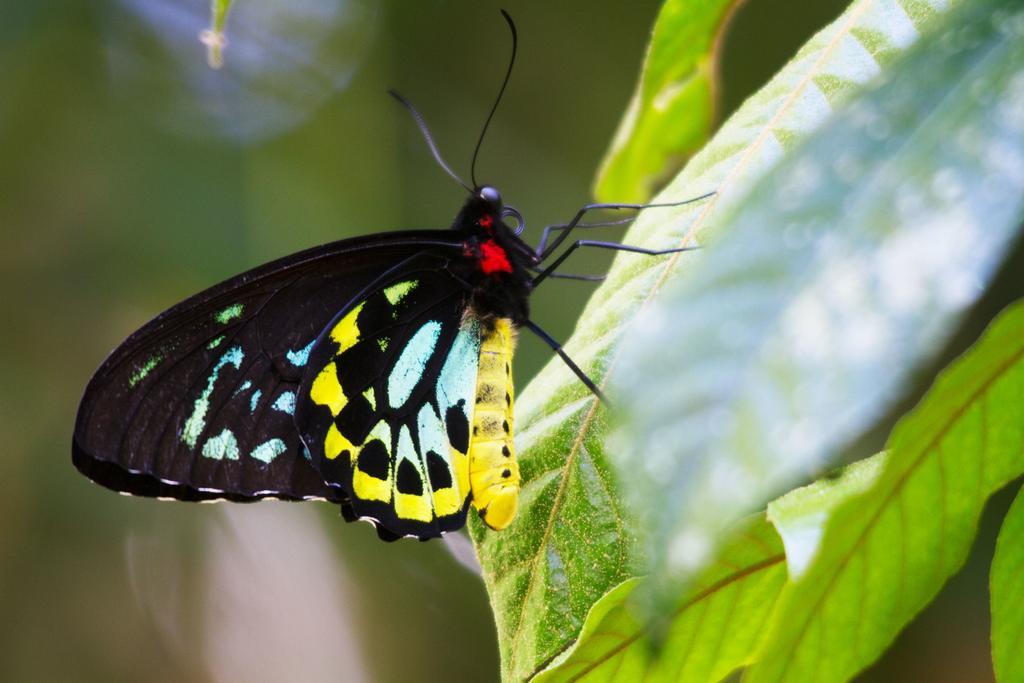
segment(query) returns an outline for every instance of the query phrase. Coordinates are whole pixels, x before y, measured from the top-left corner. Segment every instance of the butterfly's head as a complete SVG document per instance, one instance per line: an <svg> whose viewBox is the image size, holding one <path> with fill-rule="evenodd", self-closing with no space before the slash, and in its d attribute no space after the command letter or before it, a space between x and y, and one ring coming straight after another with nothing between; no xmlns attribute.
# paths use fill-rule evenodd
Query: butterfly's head
<svg viewBox="0 0 1024 683"><path fill-rule="evenodd" d="M500 193L495 187L487 185L479 187L476 193L484 206L496 215L499 215L503 205Z"/></svg>
<svg viewBox="0 0 1024 683"><path fill-rule="evenodd" d="M452 227L456 230L483 238L494 236L497 232L502 231L519 235L525 227L525 222L519 210L503 204L500 192L494 186L484 185L478 187L471 195L458 215ZM509 225L505 220L513 218L513 224Z"/></svg>

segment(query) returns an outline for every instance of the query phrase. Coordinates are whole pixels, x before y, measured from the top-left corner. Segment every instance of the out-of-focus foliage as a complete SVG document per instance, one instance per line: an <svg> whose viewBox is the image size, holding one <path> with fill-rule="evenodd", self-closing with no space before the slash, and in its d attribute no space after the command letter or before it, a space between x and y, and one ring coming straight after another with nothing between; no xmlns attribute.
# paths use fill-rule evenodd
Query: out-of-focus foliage
<svg viewBox="0 0 1024 683"><path fill-rule="evenodd" d="M728 18L740 0L714 0L700 4L687 0L665 0L654 26L638 85L599 172L595 185L595 195L602 202L642 202L650 198L656 184L678 169L682 162L700 148L710 135L716 107L718 49Z"/></svg>
<svg viewBox="0 0 1024 683"><path fill-rule="evenodd" d="M1017 27L1024 26L1020 5L1004 0L980 0L963 4L928 27L919 41L902 56L892 57L898 23L888 16L891 41L876 33L869 45L888 55L882 75L794 149L742 197L732 195L730 178L720 188L731 206L657 229L652 219L635 231L645 244L666 240L682 228L700 236L708 248L677 272L656 274L674 281L632 322L614 377L623 421L610 449L626 492L645 522L652 572L670 584L681 581L712 552L719 531L772 495L825 465L850 441L873 426L956 331L965 312L984 294L1018 235L1024 204L1024 45ZM838 23L850 27L869 19L872 2L855 3ZM709 184L703 175L681 186L703 191ZM849 36L831 35L836 46L857 38L851 27ZM711 155L728 133L724 129L706 150ZM816 85L802 100L805 106L820 91ZM991 15L1003 15L1007 22L993 23Z"/></svg>
<svg viewBox="0 0 1024 683"><path fill-rule="evenodd" d="M221 1L181 3L176 0L116 0L105 11L105 45L110 74L123 98L121 105L157 120L177 133L207 140L230 139L249 144L278 135L302 124L322 103L348 86L357 72L378 29L376 5L368 0L247 0L235 3Z"/></svg>

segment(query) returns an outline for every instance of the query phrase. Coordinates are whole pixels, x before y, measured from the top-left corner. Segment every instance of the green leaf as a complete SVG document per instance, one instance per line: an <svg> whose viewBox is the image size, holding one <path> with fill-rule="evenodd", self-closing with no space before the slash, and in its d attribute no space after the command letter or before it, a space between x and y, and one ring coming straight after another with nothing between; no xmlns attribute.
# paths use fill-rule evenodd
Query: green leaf
<svg viewBox="0 0 1024 683"><path fill-rule="evenodd" d="M522 463L523 487L519 519L501 533L488 532L475 519L470 525L497 625L503 677L507 680L527 679L573 643L592 605L603 595L640 571L636 536L641 527L626 511L604 442L608 429L606 412L556 357L517 398L517 449ZM675 201L715 189L718 198L695 205L645 212L626 238L627 243L649 246L675 245L694 235L715 233L723 199L740 196L750 183L778 163L783 147L812 131L831 115L830 107L845 100L854 86L883 70L894 55L913 42L930 17L948 5L944 0L904 0L895 6L873 0L858 0L843 16L812 39L792 62L734 115L661 197ZM622 254L587 307L565 349L588 374L603 386L614 360L621 335L641 332L630 320L642 303L657 298L664 282L681 274L695 261L695 252L678 258L653 258ZM681 354L697 361L688 341Z"/></svg>
<svg viewBox="0 0 1024 683"><path fill-rule="evenodd" d="M1024 681L1024 585L1024 500L1024 488L1018 494L1003 523L997 542L990 580L990 589L992 609L992 638L993 662L997 680L1004 683Z"/></svg>
<svg viewBox="0 0 1024 683"><path fill-rule="evenodd" d="M576 644L533 680L537 683L549 683L579 680L716 681L751 661L762 638L765 624L785 581L787 565L792 574L795 564L806 564L815 552L824 522L832 510L870 487L884 466L885 458L880 455L849 466L831 477L791 492L769 506L768 517L781 533L783 538L762 515L741 525L739 532L731 533L716 561L706 569L674 607L657 647L649 639L650 627L627 600L643 579L634 579L621 584L596 603L589 614Z"/></svg>
<svg viewBox="0 0 1024 683"><path fill-rule="evenodd" d="M641 202L650 198L657 182L663 182L705 142L711 131L716 101L716 74L718 46L728 19L739 0L711 0L697 4L691 0L666 0L656 20L638 85L599 172L594 192L600 201Z"/></svg>
<svg viewBox="0 0 1024 683"><path fill-rule="evenodd" d="M1010 307L992 324L979 342L941 374L920 404L898 424L891 435L886 467L870 490L846 502L831 515L811 566L784 589L764 643L760 660L747 671L748 681L846 681L876 659L909 621L936 595L946 580L963 564L976 532L977 521L989 496L1024 471L1024 300Z"/></svg>
<svg viewBox="0 0 1024 683"><path fill-rule="evenodd" d="M882 453L853 464L843 469L836 477L819 480L807 486L796 489L769 504L767 518L775 527L782 538L786 553L788 573L794 578L802 576L817 554L826 525L833 511L847 500L868 490L874 485L886 462L886 454Z"/></svg>
<svg viewBox="0 0 1024 683"><path fill-rule="evenodd" d="M710 566L673 610L660 650L655 648L646 636L647 627L628 600L641 579L632 579L615 588L593 606L575 646L534 679L534 683L552 683L585 679L589 681L695 681L718 680L748 661L762 635L762 628L785 581L785 558L778 535L763 517L758 517L733 537L716 563Z"/></svg>
<svg viewBox="0 0 1024 683"><path fill-rule="evenodd" d="M917 371L928 364L955 331L964 312L983 294L1018 233L1024 205L1024 35L1024 11L1016 0L976 0L939 19L911 50L889 61L884 76L850 100L718 218L706 250L680 270L670 288L633 320L613 379L623 424L608 449L649 534L647 548L667 602L709 554L723 526L817 469L887 412ZM853 22L880 4L887 8L889 25L898 26L896 4L866 2L853 5ZM853 31L835 49L852 50Z"/></svg>

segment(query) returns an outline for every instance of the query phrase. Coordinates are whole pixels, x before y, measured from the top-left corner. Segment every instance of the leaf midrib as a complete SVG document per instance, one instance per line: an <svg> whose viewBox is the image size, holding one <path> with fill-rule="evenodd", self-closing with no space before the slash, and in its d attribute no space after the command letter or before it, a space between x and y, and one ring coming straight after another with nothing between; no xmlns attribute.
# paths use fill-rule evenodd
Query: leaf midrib
<svg viewBox="0 0 1024 683"><path fill-rule="evenodd" d="M709 586L678 607L672 614L673 619L677 618L689 609L734 583L744 579L756 573L773 567L785 561L785 553L777 553L772 556L764 559L723 578ZM640 635L638 631L600 657L591 661L589 665L568 681L572 682L577 681L639 639Z"/></svg>
<svg viewBox="0 0 1024 683"><path fill-rule="evenodd" d="M997 381L1024 356L1024 346L1007 360L998 366L991 376L957 407L949 419L915 457L906 469L893 483L891 489L879 503L875 511L867 522L848 553L844 555L811 608L807 612L808 618L803 621L793 641L793 647L789 648L782 667L779 671L777 678L781 680L792 663L798 646L803 640L822 604L829 596L834 585L845 572L851 558L859 553L861 548L880 517L888 508L893 498L899 494L926 457L943 441L953 427L964 415L969 408L990 389L993 384Z"/></svg>

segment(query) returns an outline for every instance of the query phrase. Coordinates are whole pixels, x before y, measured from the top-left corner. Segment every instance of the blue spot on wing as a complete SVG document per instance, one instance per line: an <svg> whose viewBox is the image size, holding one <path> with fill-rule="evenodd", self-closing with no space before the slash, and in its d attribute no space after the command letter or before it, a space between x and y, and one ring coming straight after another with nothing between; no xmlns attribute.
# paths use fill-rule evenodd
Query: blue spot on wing
<svg viewBox="0 0 1024 683"><path fill-rule="evenodd" d="M451 407L460 406L467 419L469 418L469 406L473 406L480 352L480 331L478 323L474 320L463 325L458 334L451 348L439 375L437 385L437 397L442 413Z"/></svg>
<svg viewBox="0 0 1024 683"><path fill-rule="evenodd" d="M407 343L395 364L388 379L388 393L389 403L392 408L399 408L406 402L420 379L434 351L442 326L440 322L431 320L424 324Z"/></svg>
<svg viewBox="0 0 1024 683"><path fill-rule="evenodd" d="M277 438L273 438L259 445L250 452L250 457L261 461L268 464L272 462L275 458L286 450L286 443L281 439Z"/></svg>
<svg viewBox="0 0 1024 683"><path fill-rule="evenodd" d="M244 355L241 347L236 346L226 351L213 368L207 379L207 384L200 396L196 399L192 413L186 421L180 439L191 448L194 448L199 437L206 425L206 416L209 409L209 400L214 390L215 384L222 369L228 364L236 369L240 368Z"/></svg>
<svg viewBox="0 0 1024 683"><path fill-rule="evenodd" d="M290 391L285 391L276 399L272 406L275 410L289 414L294 414L296 403L296 396L294 392Z"/></svg>
<svg viewBox="0 0 1024 683"><path fill-rule="evenodd" d="M316 340L310 342L307 346L299 350L290 350L286 352L286 358L294 367L303 367L307 363L312 348Z"/></svg>

